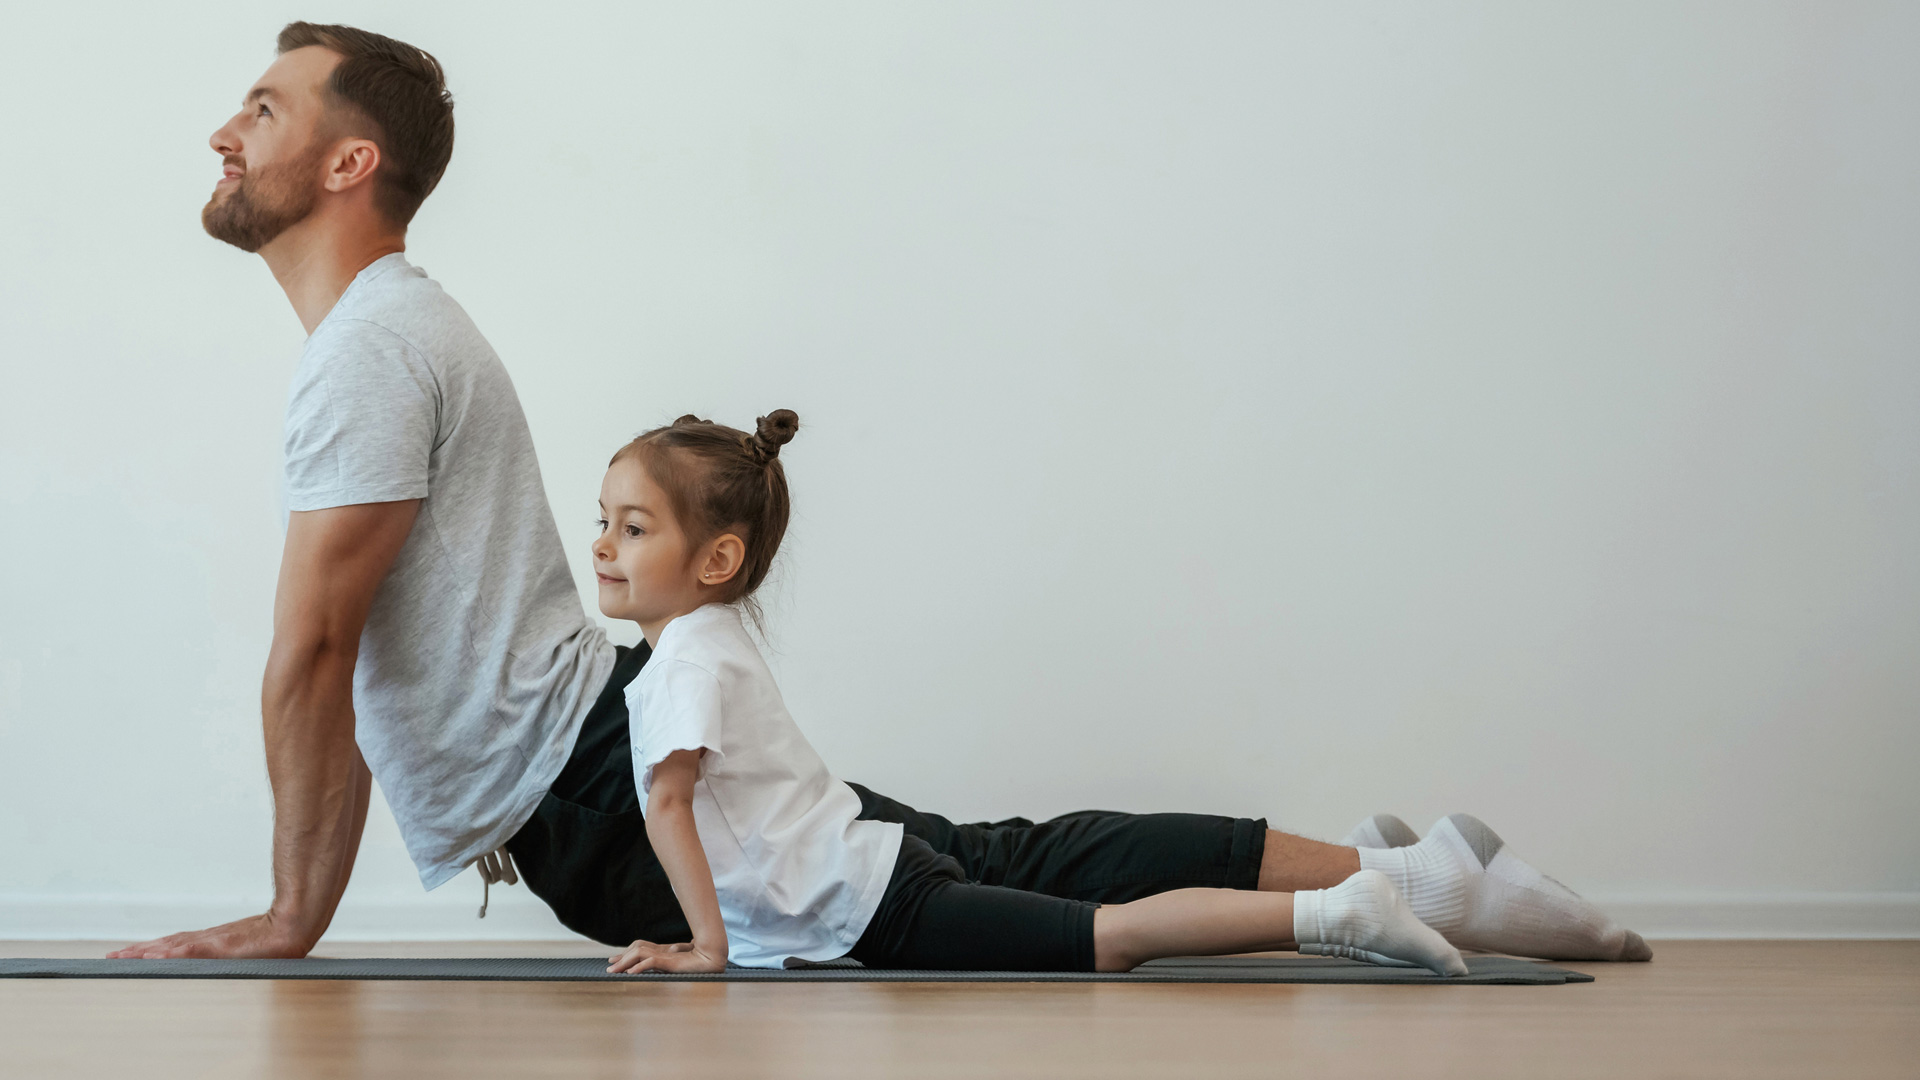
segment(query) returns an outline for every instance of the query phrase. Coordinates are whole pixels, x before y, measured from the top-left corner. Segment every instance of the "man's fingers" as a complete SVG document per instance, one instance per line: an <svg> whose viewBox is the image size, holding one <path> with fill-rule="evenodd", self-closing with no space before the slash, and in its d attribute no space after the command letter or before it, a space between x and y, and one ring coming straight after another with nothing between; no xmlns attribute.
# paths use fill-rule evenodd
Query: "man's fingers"
<svg viewBox="0 0 1920 1080"><path fill-rule="evenodd" d="M109 958L151 958L156 950L166 948L178 935L169 936L129 945L108 955Z"/></svg>
<svg viewBox="0 0 1920 1080"><path fill-rule="evenodd" d="M146 954L147 958L173 959L178 958L192 958L218 955L218 950L203 946L206 933L174 935L155 943L156 947L149 948Z"/></svg>
<svg viewBox="0 0 1920 1080"><path fill-rule="evenodd" d="M258 916L206 929L178 933L126 946L107 954L108 958L135 959L250 957L289 957L303 955L308 946L277 935L270 920Z"/></svg>
<svg viewBox="0 0 1920 1080"><path fill-rule="evenodd" d="M170 951L174 945L174 939L178 934L165 938L134 944L108 954L108 958L140 959L164 958L171 955Z"/></svg>

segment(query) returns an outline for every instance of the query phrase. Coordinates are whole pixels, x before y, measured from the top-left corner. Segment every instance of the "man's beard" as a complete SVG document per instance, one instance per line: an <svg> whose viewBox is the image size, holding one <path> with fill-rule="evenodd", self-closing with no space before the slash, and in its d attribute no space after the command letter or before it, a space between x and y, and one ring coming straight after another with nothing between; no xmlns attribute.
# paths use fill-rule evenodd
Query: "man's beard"
<svg viewBox="0 0 1920 1080"><path fill-rule="evenodd" d="M212 237L251 253L258 251L289 228L309 216L318 200L318 184L313 173L322 153L310 152L284 163L270 165L243 173L239 183L222 200L217 193L204 207L201 215L204 229Z"/></svg>

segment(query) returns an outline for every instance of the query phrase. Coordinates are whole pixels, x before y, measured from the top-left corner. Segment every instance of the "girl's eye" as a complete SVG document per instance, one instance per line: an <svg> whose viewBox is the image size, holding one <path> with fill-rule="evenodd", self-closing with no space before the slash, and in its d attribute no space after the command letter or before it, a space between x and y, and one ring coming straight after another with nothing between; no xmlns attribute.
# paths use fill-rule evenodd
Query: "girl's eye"
<svg viewBox="0 0 1920 1080"><path fill-rule="evenodd" d="M608 525L608 520L596 518L593 522L600 532L604 532Z"/></svg>
<svg viewBox="0 0 1920 1080"><path fill-rule="evenodd" d="M630 537L637 537L642 534L642 530L637 525L629 524L625 528L626 534Z"/></svg>

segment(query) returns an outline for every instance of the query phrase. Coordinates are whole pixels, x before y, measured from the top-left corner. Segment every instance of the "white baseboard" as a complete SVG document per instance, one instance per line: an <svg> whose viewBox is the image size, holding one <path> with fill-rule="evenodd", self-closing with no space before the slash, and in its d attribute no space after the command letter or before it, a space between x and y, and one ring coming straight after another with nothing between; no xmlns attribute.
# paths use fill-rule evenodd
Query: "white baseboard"
<svg viewBox="0 0 1920 1080"><path fill-rule="evenodd" d="M1614 918L1651 939L1920 939L1920 893L1801 893L1641 894L1593 897ZM141 939L219 923L263 909L266 897L0 894L0 940ZM581 940L558 923L550 911L522 887L494 889L487 919L476 919L477 890L424 894L408 900L344 902L326 938L334 941Z"/></svg>
<svg viewBox="0 0 1920 1080"><path fill-rule="evenodd" d="M1920 939L1920 893L1904 892L1844 893L1801 893L1645 894L1598 895L1590 897L1620 923L1652 939Z"/></svg>

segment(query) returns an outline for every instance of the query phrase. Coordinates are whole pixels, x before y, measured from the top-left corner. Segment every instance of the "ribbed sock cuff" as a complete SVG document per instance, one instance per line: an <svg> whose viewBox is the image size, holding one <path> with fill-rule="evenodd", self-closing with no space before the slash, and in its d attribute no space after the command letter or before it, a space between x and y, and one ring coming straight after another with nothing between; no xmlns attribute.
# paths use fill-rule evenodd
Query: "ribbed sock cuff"
<svg viewBox="0 0 1920 1080"><path fill-rule="evenodd" d="M1389 849L1359 848L1358 853L1362 869L1378 870L1389 878L1404 896L1418 919L1445 935L1464 923L1467 906L1468 869L1431 834L1427 840L1409 847Z"/></svg>
<svg viewBox="0 0 1920 1080"><path fill-rule="evenodd" d="M1325 901L1325 890L1296 891L1293 895L1293 914L1294 934L1296 946L1306 946L1323 944L1321 916Z"/></svg>

